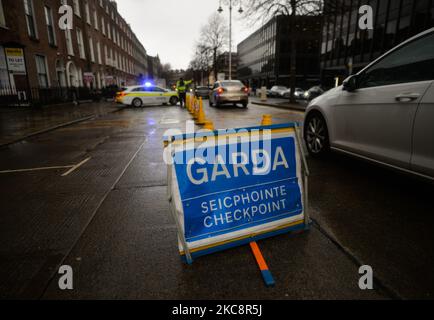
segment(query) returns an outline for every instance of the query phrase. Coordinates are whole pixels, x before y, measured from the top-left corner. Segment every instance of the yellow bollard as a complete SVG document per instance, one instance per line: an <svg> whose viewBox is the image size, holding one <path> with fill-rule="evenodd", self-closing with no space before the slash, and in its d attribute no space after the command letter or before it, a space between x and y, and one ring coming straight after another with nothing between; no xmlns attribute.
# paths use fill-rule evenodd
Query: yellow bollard
<svg viewBox="0 0 434 320"><path fill-rule="evenodd" d="M261 126L268 126L272 125L272 115L263 115L263 117L262 121Z"/></svg>
<svg viewBox="0 0 434 320"><path fill-rule="evenodd" d="M189 95L188 109L188 113L189 111L191 114L192 104L192 97L193 96Z"/></svg>
<svg viewBox="0 0 434 320"><path fill-rule="evenodd" d="M186 98L186 108L188 112L189 109L189 103L190 97L187 93Z"/></svg>
<svg viewBox="0 0 434 320"><path fill-rule="evenodd" d="M203 101L202 97L200 97L199 104L198 115L196 120L196 124L201 125L205 124L206 119L205 114L203 107Z"/></svg>
<svg viewBox="0 0 434 320"><path fill-rule="evenodd" d="M197 98L196 101L193 112L193 119L196 119L194 120L198 119L199 113L199 101Z"/></svg>
<svg viewBox="0 0 434 320"><path fill-rule="evenodd" d="M215 130L213 122L209 120L205 120L203 129L214 131Z"/></svg>

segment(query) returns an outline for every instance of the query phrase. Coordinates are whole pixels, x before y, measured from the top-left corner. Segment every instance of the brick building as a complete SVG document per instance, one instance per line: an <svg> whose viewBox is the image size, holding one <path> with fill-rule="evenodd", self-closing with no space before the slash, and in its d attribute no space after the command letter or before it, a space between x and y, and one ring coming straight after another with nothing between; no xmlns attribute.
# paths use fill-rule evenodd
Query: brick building
<svg viewBox="0 0 434 320"><path fill-rule="evenodd" d="M35 89L66 88L78 88L99 89L113 85L131 85L148 76L148 62L146 50L127 23L118 12L116 2L109 0L0 0L0 95L14 94L23 99L29 99ZM73 28L69 30L60 30L59 19L64 15L59 13L59 8L66 3L73 8Z"/></svg>

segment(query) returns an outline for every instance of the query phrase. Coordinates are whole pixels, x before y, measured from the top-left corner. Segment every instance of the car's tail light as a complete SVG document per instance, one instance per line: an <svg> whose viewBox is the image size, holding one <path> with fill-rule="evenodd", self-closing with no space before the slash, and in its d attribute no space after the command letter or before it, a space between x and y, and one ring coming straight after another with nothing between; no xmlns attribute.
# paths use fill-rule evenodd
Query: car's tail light
<svg viewBox="0 0 434 320"><path fill-rule="evenodd" d="M218 88L217 92L219 93L217 94L221 94L225 91L224 90L223 88Z"/></svg>
<svg viewBox="0 0 434 320"><path fill-rule="evenodd" d="M250 90L246 87L243 87L242 90L243 91L246 93L250 92L248 91Z"/></svg>

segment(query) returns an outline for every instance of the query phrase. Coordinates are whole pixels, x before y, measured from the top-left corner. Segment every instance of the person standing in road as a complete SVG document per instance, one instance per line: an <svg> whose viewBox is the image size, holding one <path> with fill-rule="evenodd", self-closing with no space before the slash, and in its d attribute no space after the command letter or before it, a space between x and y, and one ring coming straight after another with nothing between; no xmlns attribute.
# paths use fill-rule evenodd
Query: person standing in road
<svg viewBox="0 0 434 320"><path fill-rule="evenodd" d="M183 78L180 78L176 86L176 90L178 93L179 98L181 106L182 107L184 107L186 102L186 96L187 86L193 82L192 80L188 81L184 81Z"/></svg>

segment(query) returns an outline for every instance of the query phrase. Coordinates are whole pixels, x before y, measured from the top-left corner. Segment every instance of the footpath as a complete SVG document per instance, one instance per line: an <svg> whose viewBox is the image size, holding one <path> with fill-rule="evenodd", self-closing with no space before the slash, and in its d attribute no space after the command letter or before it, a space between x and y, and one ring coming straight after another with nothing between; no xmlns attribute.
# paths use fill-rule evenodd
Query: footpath
<svg viewBox="0 0 434 320"><path fill-rule="evenodd" d="M121 110L119 106L112 102L102 102L98 103L86 103L76 106L69 104L41 107L43 108L17 107L4 107L0 108L0 147L2 147L19 142L33 136L37 135L63 127L104 115L105 114L112 113Z"/></svg>

